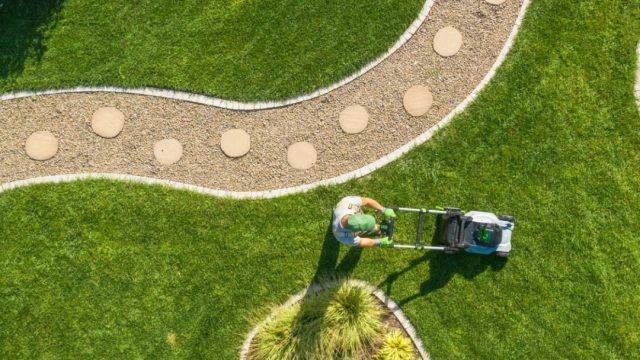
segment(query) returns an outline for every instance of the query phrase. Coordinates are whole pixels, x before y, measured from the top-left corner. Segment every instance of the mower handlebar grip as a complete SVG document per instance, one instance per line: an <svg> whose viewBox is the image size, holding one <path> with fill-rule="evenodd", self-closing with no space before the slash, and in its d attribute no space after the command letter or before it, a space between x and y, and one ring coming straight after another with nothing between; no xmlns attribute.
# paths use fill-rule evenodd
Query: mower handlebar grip
<svg viewBox="0 0 640 360"><path fill-rule="evenodd" d="M450 207L446 207L445 206L444 211L446 211L447 215L453 216L457 216L462 215L461 209L459 208Z"/></svg>

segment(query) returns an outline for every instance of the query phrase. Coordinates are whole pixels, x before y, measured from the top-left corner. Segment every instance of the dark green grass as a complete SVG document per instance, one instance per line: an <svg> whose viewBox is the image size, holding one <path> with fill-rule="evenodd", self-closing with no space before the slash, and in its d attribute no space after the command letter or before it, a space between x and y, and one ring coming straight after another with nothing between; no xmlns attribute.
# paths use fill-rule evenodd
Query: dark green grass
<svg viewBox="0 0 640 360"><path fill-rule="evenodd" d="M116 0L110 1L88 0L46 0L40 1L6 0L0 10L0 94L9 91L74 87L80 85L139 87L149 86L187 91L241 101L274 100L302 94L333 83L353 73L391 47L415 18L424 4L422 0L390 0L368 1L340 0L226 0L216 1L190 0Z"/></svg>
<svg viewBox="0 0 640 360"><path fill-rule="evenodd" d="M640 25L639 1L533 1L513 52L475 103L429 142L366 178L285 198L254 201L235 201L162 188L107 181L91 181L21 188L0 195L0 358L236 358L244 335L251 329L247 317L264 314L270 303L281 303L318 275L330 271L354 272L354 276L377 284L402 306L433 358L478 359L635 358L640 351L640 255L638 233L640 226L640 118L633 94ZM344 194L368 195L387 205L416 206L450 205L513 215L517 218L511 259L505 260L490 256L376 249L348 249L338 244L328 230L332 207ZM416 217L401 215L397 237L413 240ZM166 340L168 333L176 333L177 344L171 347Z"/></svg>

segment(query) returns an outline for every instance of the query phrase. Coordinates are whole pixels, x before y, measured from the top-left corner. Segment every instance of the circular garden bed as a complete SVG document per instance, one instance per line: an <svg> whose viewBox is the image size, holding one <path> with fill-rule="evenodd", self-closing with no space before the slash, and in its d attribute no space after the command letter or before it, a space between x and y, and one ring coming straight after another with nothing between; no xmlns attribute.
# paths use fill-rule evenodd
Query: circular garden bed
<svg viewBox="0 0 640 360"><path fill-rule="evenodd" d="M312 286L280 306L275 306L270 316L265 320L259 321L245 342L241 355L241 360L290 359L377 359L382 360L421 359L426 356L420 341L416 338L414 330L393 302L380 291L362 281L343 279Z"/></svg>

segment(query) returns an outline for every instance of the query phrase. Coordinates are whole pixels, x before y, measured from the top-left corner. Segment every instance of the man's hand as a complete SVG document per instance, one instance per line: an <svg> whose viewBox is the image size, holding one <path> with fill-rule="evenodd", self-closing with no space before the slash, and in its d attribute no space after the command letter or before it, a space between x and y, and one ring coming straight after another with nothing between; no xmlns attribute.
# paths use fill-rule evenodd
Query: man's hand
<svg viewBox="0 0 640 360"><path fill-rule="evenodd" d="M388 240L388 237L383 237L379 240L381 240L380 247L384 248L388 248L392 243L392 242Z"/></svg>
<svg viewBox="0 0 640 360"><path fill-rule="evenodd" d="M396 217L396 215L393 209L387 208L384 213L386 221L387 220L388 220L392 217Z"/></svg>

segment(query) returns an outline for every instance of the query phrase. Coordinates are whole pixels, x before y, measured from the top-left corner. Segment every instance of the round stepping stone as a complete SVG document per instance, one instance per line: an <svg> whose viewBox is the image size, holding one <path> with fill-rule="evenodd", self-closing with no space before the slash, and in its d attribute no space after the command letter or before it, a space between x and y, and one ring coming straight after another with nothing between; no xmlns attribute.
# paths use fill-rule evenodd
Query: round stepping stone
<svg viewBox="0 0 640 360"><path fill-rule="evenodd" d="M170 165L176 163L181 158L183 151L182 146L178 140L174 139L164 139L156 143L154 147L154 154L156 158L161 164L166 165Z"/></svg>
<svg viewBox="0 0 640 360"><path fill-rule="evenodd" d="M362 131L366 128L368 121L368 114L365 108L359 105L356 105L348 107L340 113L339 120L340 125L342 129L345 133L353 134L358 133Z"/></svg>
<svg viewBox="0 0 640 360"><path fill-rule="evenodd" d="M58 150L58 142L54 135L48 131L38 131L30 135L27 140L25 146L27 155L34 160L46 160L54 157Z"/></svg>
<svg viewBox="0 0 640 360"><path fill-rule="evenodd" d="M487 3L494 5L499 5L503 4L506 0L486 0Z"/></svg>
<svg viewBox="0 0 640 360"><path fill-rule="evenodd" d="M94 112L92 119L92 125L93 131L103 138L112 138L117 136L122 131L124 124L124 116L122 112L113 107L103 107Z"/></svg>
<svg viewBox="0 0 640 360"><path fill-rule="evenodd" d="M250 135L245 131L241 129L233 129L224 133L221 138L221 149L227 156L232 157L240 157L244 155L249 152L250 146Z"/></svg>
<svg viewBox="0 0 640 360"><path fill-rule="evenodd" d="M311 168L315 163L317 159L317 153L313 145L307 142L300 142L292 144L290 147L289 145L287 156L289 164L295 169L304 170Z"/></svg>
<svg viewBox="0 0 640 360"><path fill-rule="evenodd" d="M415 116L421 116L425 114L430 108L432 104L433 98L431 93L427 88L423 86L418 85L410 88L405 94L403 99L403 103L406 110L410 115Z"/></svg>
<svg viewBox="0 0 640 360"><path fill-rule="evenodd" d="M452 27L444 27L437 32L434 38L433 43L434 50L440 55L444 57L449 57L455 55L460 49L462 45L462 34L456 29Z"/></svg>

